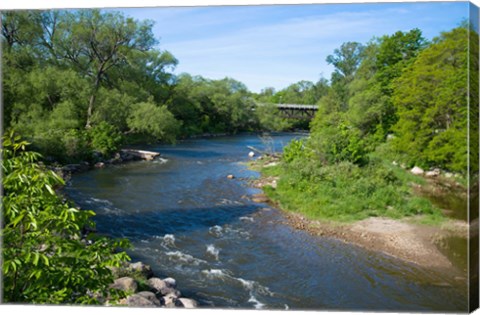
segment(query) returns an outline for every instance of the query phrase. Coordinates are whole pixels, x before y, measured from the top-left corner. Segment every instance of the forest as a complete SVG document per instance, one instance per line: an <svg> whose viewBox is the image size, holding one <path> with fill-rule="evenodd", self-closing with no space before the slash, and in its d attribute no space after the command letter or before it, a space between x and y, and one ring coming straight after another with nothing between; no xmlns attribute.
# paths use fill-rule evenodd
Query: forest
<svg viewBox="0 0 480 315"><path fill-rule="evenodd" d="M478 79L478 36L465 22L429 41L416 29L375 38L367 43L345 42L324 59L335 68L330 79L320 78L318 82L300 81L278 91L268 86L259 93L251 93L244 84L231 78L216 80L186 74L175 75L174 70L179 61L169 52L161 49L153 33L153 21L138 21L117 12L95 10L45 11L2 12L3 123L4 129L2 156L4 220L2 224L4 291L4 301L47 303L100 303L95 291L105 296L112 278L107 267L118 265L127 259L125 252L112 250L129 247L127 242L97 238L92 246L86 246L82 229L91 222L92 212L77 210L57 192L65 182L43 165L55 163L64 164L82 161L94 162L98 156L108 157L125 145L160 142L171 143L193 136L207 134L290 130L305 123L282 118L272 103L317 104L320 108L309 126L309 138L292 142L285 148L281 165L267 171L281 177L278 187L267 192L286 209L295 209L316 218L351 220L374 216L402 217L423 214L433 221L440 220L438 210L424 200L411 194L408 183L415 179L394 167L393 163L432 169L437 168L457 174L463 179L478 172ZM469 127L471 148L467 141ZM257 107L257 103L272 104Z"/></svg>

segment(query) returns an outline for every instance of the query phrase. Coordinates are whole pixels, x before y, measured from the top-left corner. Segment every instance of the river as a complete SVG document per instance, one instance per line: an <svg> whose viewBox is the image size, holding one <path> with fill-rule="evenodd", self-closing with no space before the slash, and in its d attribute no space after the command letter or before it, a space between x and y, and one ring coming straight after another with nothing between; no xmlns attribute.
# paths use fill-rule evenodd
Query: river
<svg viewBox="0 0 480 315"><path fill-rule="evenodd" d="M273 135L273 143L254 135L244 135L206 139L187 140L175 145L157 145L143 148L161 153L163 159L130 163L91 171L73 176L66 188L67 195L83 208L94 210L97 214L94 218L99 231L114 237L127 237L135 247L129 253L133 261L140 260L150 265L158 276L169 276L175 278L183 295L197 300L202 306L209 307L253 309L375 310L432 311L466 311L467 297L466 287L458 285L437 285L449 277L441 272L418 267L379 253L372 252L332 239L311 236L302 231L295 230L286 224L281 212L265 204L255 204L246 197L259 191L249 187L248 179L258 177L258 173L247 169L243 163L249 160L247 146L278 151L293 138L301 136L293 134ZM228 174L234 174L236 179L227 179Z"/></svg>

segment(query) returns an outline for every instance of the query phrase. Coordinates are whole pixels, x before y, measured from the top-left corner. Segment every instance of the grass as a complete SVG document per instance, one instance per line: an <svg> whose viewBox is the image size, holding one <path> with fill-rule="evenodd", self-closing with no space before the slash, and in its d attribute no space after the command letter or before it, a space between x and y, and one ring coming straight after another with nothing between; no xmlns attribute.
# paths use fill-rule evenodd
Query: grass
<svg viewBox="0 0 480 315"><path fill-rule="evenodd" d="M427 184L423 178L412 174L399 166L394 165L388 160L372 153L367 165L361 167L348 162L343 162L332 165L322 166L317 162L300 159L274 166L261 168L262 176L280 176L276 190L268 186L264 188L266 194L283 209L300 213L311 219L345 222L357 221L370 217L386 217L395 219L410 218L418 218L419 223L438 225L445 220L441 210L433 205L428 199L414 194L413 186Z"/></svg>

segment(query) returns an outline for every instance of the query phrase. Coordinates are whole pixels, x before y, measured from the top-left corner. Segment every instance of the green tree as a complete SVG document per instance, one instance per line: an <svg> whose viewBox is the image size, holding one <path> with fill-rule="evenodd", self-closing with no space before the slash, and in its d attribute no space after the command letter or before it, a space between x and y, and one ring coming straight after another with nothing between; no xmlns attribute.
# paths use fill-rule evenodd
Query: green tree
<svg viewBox="0 0 480 315"><path fill-rule="evenodd" d="M433 44L420 53L414 63L410 65L394 83L393 103L397 110L399 121L394 127L397 136L394 140L394 144L397 150L409 154L412 163L417 163L427 166L437 166L456 171L463 172L467 169L467 126L468 108L467 104L468 94L467 76L468 44L468 29L464 27L459 27L449 32L442 33L440 37L434 39Z"/></svg>
<svg viewBox="0 0 480 315"><path fill-rule="evenodd" d="M148 102L144 102L133 105L133 109L131 114L128 118L128 125L132 132L140 133L154 137L155 139L170 142L174 142L180 126L180 123L176 120L171 112L170 113L165 105L159 106L153 103L153 99Z"/></svg>
<svg viewBox="0 0 480 315"><path fill-rule="evenodd" d="M3 245L2 251L3 257L3 297L5 302L24 303L74 303L97 304L110 293L108 287L113 280L110 267L119 265L128 259L127 254L117 249L127 247L126 241L119 241L91 235L87 236L81 232L84 227L94 227L91 218L94 212L73 208L54 192L64 184L62 179L53 172L45 169L37 163L40 154L26 150L28 143L10 132L3 136L2 158L3 210L4 217L2 229Z"/></svg>

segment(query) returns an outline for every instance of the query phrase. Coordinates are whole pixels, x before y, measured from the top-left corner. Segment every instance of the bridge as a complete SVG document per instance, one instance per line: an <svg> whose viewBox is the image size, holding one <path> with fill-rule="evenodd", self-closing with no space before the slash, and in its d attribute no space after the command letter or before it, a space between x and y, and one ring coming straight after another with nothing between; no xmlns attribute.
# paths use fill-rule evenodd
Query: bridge
<svg viewBox="0 0 480 315"><path fill-rule="evenodd" d="M313 105L291 104L274 104L279 110L285 118L304 119L309 119L307 120L313 119L315 114L318 109L318 105ZM263 106L268 104L262 103L257 103L257 106Z"/></svg>

